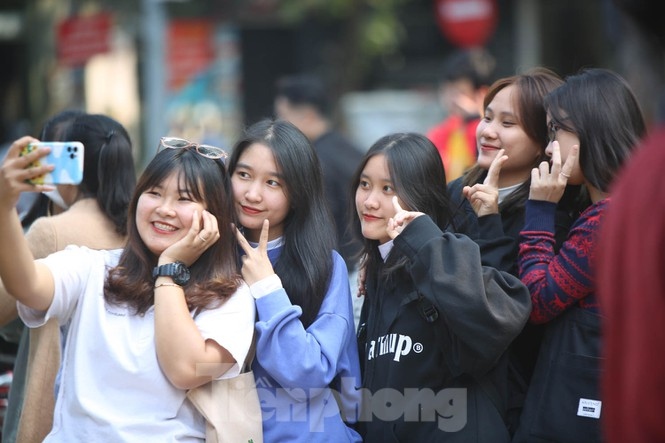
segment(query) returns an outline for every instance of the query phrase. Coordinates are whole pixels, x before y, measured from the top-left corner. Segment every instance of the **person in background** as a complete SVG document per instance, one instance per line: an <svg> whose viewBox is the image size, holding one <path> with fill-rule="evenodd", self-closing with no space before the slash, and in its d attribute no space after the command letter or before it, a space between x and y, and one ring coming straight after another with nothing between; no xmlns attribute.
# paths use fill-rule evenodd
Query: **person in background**
<svg viewBox="0 0 665 443"><path fill-rule="evenodd" d="M493 82L496 62L491 54L487 50L480 48L461 49L448 56L444 62L438 90L439 101L446 115L445 119L427 131L427 137L435 144L443 162L448 182L456 179L475 163L478 152L476 148L476 128L480 120L483 110L483 101L489 87Z"/></svg>
<svg viewBox="0 0 665 443"><path fill-rule="evenodd" d="M18 344L12 370L12 380L7 402L7 407L4 417L2 429L2 441L9 443L14 443L16 439L23 405L26 381L29 345L29 330L17 316L15 299L4 295L4 289L0 281L0 335L10 334L17 337ZM24 232L27 232L34 221L41 217L58 214L63 211L64 202L59 201L57 191L47 193L22 193L16 205ZM63 136L66 129L78 115L82 115L83 111L73 110L65 110L51 116L43 125L38 139L48 141L65 141ZM54 200L58 200L57 204Z"/></svg>
<svg viewBox="0 0 665 443"><path fill-rule="evenodd" d="M31 252L35 258L43 258L71 244L85 246L95 249L114 249L122 247L126 240L127 209L136 181L131 141L128 133L120 123L108 116L67 111L54 117L45 124L41 136L43 141L81 141L84 145L84 175L80 185L60 185L45 193L50 201L29 211L22 221L24 228L30 223L26 238ZM51 319L43 326L29 330L29 338L19 350L19 355L29 350L26 367L21 368L19 359L19 381L11 395L19 424L15 432L17 441L26 442L42 441L52 426L54 402L54 383L60 365L61 333L56 321ZM0 286L0 299L13 319L17 316L16 302L3 286ZM61 209L59 214L48 216L48 207ZM26 382L24 387L20 384L21 372L25 372ZM2 436L10 439L12 431Z"/></svg>
<svg viewBox="0 0 665 443"><path fill-rule="evenodd" d="M631 442L642 443L665 441L665 426L662 419L665 409L665 359L659 351L665 344L665 281L663 250L665 252L665 211L659 210L665 193L665 183L662 174L665 169L665 129L661 125L640 145L625 171L619 176L612 192L612 207L608 209L599 237L597 273L599 305L604 315L602 323L604 369L601 382L603 402L603 437L607 443Z"/></svg>
<svg viewBox="0 0 665 443"><path fill-rule="evenodd" d="M665 275L665 212L661 209L665 203L665 181L662 174L665 169L665 120L656 120L650 128L648 136L635 147L635 152L612 186L612 205L608 210L599 236L597 273L599 306L603 313L602 330L604 342L604 369L601 382L603 401L603 437L607 443L635 442L644 443L665 441L665 423L662 419L665 409L665 358L660 350L665 348ZM665 33L660 14L661 2L654 0L614 0L623 12L639 26L646 38L652 39L655 48L665 48Z"/></svg>
<svg viewBox="0 0 665 443"><path fill-rule="evenodd" d="M600 387L603 343L596 274L599 236L607 211L613 204L610 192L614 179L646 132L646 126L640 106L628 83L612 70L595 68L583 70L566 78L564 84L548 94L545 99L550 136L547 152L552 162L544 162L533 169L519 256L520 277L531 293L532 307L530 322L547 326L514 443L561 441L574 442L602 442L601 424L605 418ZM555 228L556 208L568 183L585 186L592 203L577 219L560 249L556 251Z"/></svg>
<svg viewBox="0 0 665 443"><path fill-rule="evenodd" d="M334 220L337 238L337 249L346 262L347 267L351 273L358 267L353 258L360 247L355 241L347 228L350 218L348 211L347 191L351 177L362 156L362 152L334 127L330 117L331 110L326 88L322 81L317 77L305 74L282 77L277 83L277 87L274 104L275 116L294 124L311 142L321 163L323 170L324 193Z"/></svg>
<svg viewBox="0 0 665 443"><path fill-rule="evenodd" d="M25 205L25 209L19 212L19 214L24 230L27 230L36 219L45 216L52 215L56 215L64 211L69 206L63 200L56 188L56 190L50 192L36 193L22 193L17 206L22 208L21 203L24 197L30 195L34 196L33 204ZM82 111L76 110L64 110L54 115L45 122L40 133L39 139L43 141L65 141L64 136L66 130L77 117L86 114Z"/></svg>
<svg viewBox="0 0 665 443"><path fill-rule="evenodd" d="M60 386L57 395L53 426L45 442L132 441L205 441L205 419L186 398L186 391L219 378L237 376L253 337L254 309L252 298L238 273L235 236L230 225L234 218L230 182L222 160L225 152L171 139L162 139L161 147L138 181L126 214L128 239L123 249L98 250L72 245L45 258L34 260L14 209L20 191L50 191L53 187L25 182L50 170L52 166L25 167L48 153L47 147L19 157L21 150L36 139L27 136L15 141L0 171L0 244L0 274L8 292L17 299L20 316L29 327L40 326L53 317L67 327ZM105 135L109 145L118 134L111 131ZM199 374L199 364L208 369Z"/></svg>
<svg viewBox="0 0 665 443"><path fill-rule="evenodd" d="M363 385L371 401L363 401L362 434L365 442L510 442L510 432L504 420L507 404L507 348L522 329L531 310L528 290L515 276L484 265L478 245L469 237L449 232L449 225L454 211L445 188L445 173L436 148L423 134L397 133L382 137L369 149L354 177L356 219L353 227L364 242L365 299L358 336L363 368Z"/></svg>
<svg viewBox="0 0 665 443"><path fill-rule="evenodd" d="M344 261L334 249L335 240L331 216L323 198L322 171L314 150L305 135L288 121L266 119L251 125L235 145L228 163L235 199L235 207L240 228L238 239L242 248L242 274L256 302L258 316L256 353L253 368L262 405L264 438L265 443L298 442L361 442L355 427L359 394L360 373L348 273Z"/></svg>

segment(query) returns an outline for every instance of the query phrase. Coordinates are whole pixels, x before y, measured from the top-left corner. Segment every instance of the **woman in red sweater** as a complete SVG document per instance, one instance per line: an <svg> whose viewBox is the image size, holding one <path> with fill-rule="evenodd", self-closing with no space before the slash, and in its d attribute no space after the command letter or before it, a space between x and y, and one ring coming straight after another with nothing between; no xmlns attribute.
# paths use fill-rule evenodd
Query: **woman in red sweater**
<svg viewBox="0 0 665 443"><path fill-rule="evenodd" d="M614 72L604 69L589 69L567 78L565 84L551 92L545 99L550 136L547 152L551 157L551 163L543 162L533 171L518 261L521 281L529 287L532 303L531 323L547 324L545 335L514 442L543 442L547 441L588 442L601 441L602 400L599 390L602 342L595 275L598 233L607 209L611 204L609 191L614 177L646 130L642 112L634 95L626 81ZM567 239L557 254L554 247L555 210L567 183L583 185L592 203L580 216L571 228Z"/></svg>

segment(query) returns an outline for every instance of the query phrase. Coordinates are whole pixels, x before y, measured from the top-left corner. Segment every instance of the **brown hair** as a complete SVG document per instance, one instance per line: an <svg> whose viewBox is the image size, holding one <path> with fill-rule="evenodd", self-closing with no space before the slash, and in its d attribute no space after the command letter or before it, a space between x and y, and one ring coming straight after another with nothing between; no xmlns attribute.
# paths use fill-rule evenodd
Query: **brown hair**
<svg viewBox="0 0 665 443"><path fill-rule="evenodd" d="M145 313L154 303L154 279L151 272L159 258L149 251L139 234L136 223L136 213L139 197L146 191L159 184L174 171L182 176L191 190L193 199L205 203L207 210L217 218L220 235L219 240L202 254L190 268L191 279L184 287L188 306L191 311L218 306L235 291L240 284L237 241L231 225L235 220L230 178L221 160L214 160L201 156L191 149L165 149L155 156L139 179L130 205L128 217L128 242L122 253L118 266L110 270L105 286L105 299L110 304L128 304L134 308L137 314Z"/></svg>
<svg viewBox="0 0 665 443"><path fill-rule="evenodd" d="M564 83L562 78L550 69L538 66L523 73L499 79L491 85L484 99L483 106L485 110L500 91L509 86L515 86L516 91L514 95L517 121L521 127L530 139L542 146L542 156L535 161L533 166L536 167L542 160L546 159L545 150L548 141L547 134L546 112L543 104L544 98L548 93ZM471 186L482 181L487 172L487 170L475 163L465 174L462 179L464 186ZM521 187L502 203L502 207L524 202L528 195L530 184L530 177Z"/></svg>

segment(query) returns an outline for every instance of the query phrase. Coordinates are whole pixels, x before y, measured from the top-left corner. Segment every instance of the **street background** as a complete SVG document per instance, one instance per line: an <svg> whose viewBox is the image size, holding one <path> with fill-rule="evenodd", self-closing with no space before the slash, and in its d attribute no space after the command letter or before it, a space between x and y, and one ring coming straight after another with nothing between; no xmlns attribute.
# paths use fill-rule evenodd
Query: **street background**
<svg viewBox="0 0 665 443"><path fill-rule="evenodd" d="M132 132L139 172L155 152L159 137L166 134L229 147L245 125L271 115L275 81L282 75L305 71L322 76L336 105L335 121L363 150L384 133L400 130L425 131L445 115L436 98L436 87L443 59L458 47L485 46L497 59L497 76L510 75L540 64L565 76L587 66L612 68L628 79L639 97L650 122L659 118L658 104L663 78L663 53L623 17L610 0L222 0L211 1L199 0L2 0L0 8L0 141L3 145L26 133L36 134L45 118L68 107L108 114L121 122Z"/></svg>

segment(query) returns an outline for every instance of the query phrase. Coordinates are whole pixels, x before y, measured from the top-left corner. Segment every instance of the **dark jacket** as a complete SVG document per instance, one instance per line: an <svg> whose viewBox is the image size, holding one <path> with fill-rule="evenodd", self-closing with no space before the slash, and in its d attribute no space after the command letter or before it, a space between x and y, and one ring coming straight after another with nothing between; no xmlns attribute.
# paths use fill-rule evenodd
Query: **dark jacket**
<svg viewBox="0 0 665 443"><path fill-rule="evenodd" d="M526 399L525 405L513 443L597 443L602 441L600 416L602 408L599 380L601 379L602 360L601 345L601 315L578 307L573 307L557 318L548 325Z"/></svg>
<svg viewBox="0 0 665 443"><path fill-rule="evenodd" d="M408 259L406 266L391 274L389 279L379 280L374 276L368 276L366 284L367 294L364 309L365 325L359 328L364 366L363 385L365 393L362 429L366 442L422 441L427 442L508 442L510 437L504 421L506 384L505 353L507 347L524 326L531 308L528 290L515 276L481 265L479 246L466 236L443 232L425 215L411 222L395 240L392 254L402 254Z"/></svg>
<svg viewBox="0 0 665 443"><path fill-rule="evenodd" d="M601 424L602 397L599 387L604 365L602 355L600 307L597 296L597 280L593 271L598 251L596 240L611 198L597 201L583 213L573 226L566 241L558 253L554 252L552 219L554 208L552 203L531 201L527 202L527 219L523 232L519 258L520 276L531 292L532 302L531 321L545 322L546 330L514 441L522 443L552 442L567 443L593 443L602 441Z"/></svg>
<svg viewBox="0 0 665 443"><path fill-rule="evenodd" d="M480 245L484 263L517 276L519 275L517 264L519 250L520 234L525 222L525 201L500 206L500 213L478 218L470 204L462 192L464 185L462 176L448 184L448 191L452 204L456 209L453 224L455 232L467 235ZM555 222L556 228L556 246L557 250L566 239L570 228L583 210L590 202L579 197L580 190L579 186L568 186L558 206Z"/></svg>
<svg viewBox="0 0 665 443"><path fill-rule="evenodd" d="M357 267L352 257L359 251L361 245L353 237L347 228L349 221L349 204L348 199L350 194L351 179L363 156L362 152L338 132L328 131L313 142L314 147L322 167L325 193L327 202L334 219L338 241L338 251L345 261L349 272Z"/></svg>
<svg viewBox="0 0 665 443"><path fill-rule="evenodd" d="M514 201L500 206L500 213L478 218L470 204L462 194L463 184L461 177L448 184L448 190L452 203L457 210L453 222L456 232L467 235L478 243L481 249L483 264L519 276L518 267L518 257L521 231L525 222L525 201ZM527 323L522 331L511 345L509 351L509 369L508 374L510 385L508 420L513 433L517 428L528 388L535 366L546 326ZM568 186L558 206L555 220L556 230L556 249L558 250L566 239L570 228L585 206L589 204L588 200L580 197L580 186Z"/></svg>

